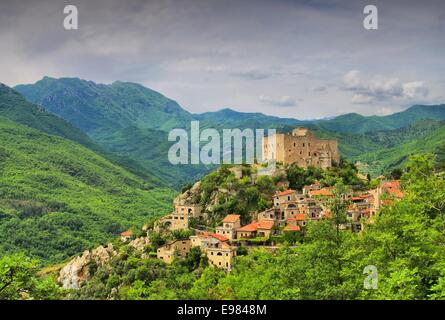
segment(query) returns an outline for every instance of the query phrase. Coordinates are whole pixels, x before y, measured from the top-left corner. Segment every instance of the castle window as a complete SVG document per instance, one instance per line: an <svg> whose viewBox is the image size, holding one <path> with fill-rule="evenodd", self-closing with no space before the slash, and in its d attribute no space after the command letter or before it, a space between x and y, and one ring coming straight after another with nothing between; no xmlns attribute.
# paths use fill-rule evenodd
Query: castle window
<svg viewBox="0 0 445 320"><path fill-rule="evenodd" d="M296 147L296 143L294 142L293 146L294 144L294 147Z"/></svg>
<svg viewBox="0 0 445 320"><path fill-rule="evenodd" d="M303 147L305 147L305 143L303 143Z"/></svg>
<svg viewBox="0 0 445 320"><path fill-rule="evenodd" d="M312 155L310 154L312 153L308 152L308 156Z"/></svg>

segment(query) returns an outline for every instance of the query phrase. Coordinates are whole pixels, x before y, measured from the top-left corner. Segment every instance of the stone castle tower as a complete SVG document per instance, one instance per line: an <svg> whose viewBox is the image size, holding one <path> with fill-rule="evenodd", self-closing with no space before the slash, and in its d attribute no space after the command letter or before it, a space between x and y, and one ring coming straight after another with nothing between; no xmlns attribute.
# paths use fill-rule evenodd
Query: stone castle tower
<svg viewBox="0 0 445 320"><path fill-rule="evenodd" d="M331 139L318 139L309 129L300 127L294 129L291 133L275 135L275 147L273 137L264 137L262 150L263 160L275 160L287 164L295 163L300 167L305 168L312 166L322 168L327 168L332 167L333 162L339 163L340 157L337 140Z"/></svg>

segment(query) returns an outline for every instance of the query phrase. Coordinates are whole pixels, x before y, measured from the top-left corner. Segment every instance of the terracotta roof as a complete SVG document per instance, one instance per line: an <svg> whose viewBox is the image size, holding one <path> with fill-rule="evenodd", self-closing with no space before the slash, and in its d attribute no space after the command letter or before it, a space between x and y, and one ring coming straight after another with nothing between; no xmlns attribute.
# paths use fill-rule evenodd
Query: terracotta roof
<svg viewBox="0 0 445 320"><path fill-rule="evenodd" d="M264 220L258 223L258 227L256 228L260 229L264 229L268 230L272 229L274 225L274 221L272 220Z"/></svg>
<svg viewBox="0 0 445 320"><path fill-rule="evenodd" d="M223 242L228 240L229 239L224 236L219 234L213 233L214 234L210 234L210 236L216 238L218 240Z"/></svg>
<svg viewBox="0 0 445 320"><path fill-rule="evenodd" d="M272 220L264 220L260 222L257 222L255 221L238 229L237 231L249 232L253 232L259 230L257 229L270 230L272 229L274 225L274 221Z"/></svg>
<svg viewBox="0 0 445 320"><path fill-rule="evenodd" d="M278 193L277 192L275 196L283 196L291 194L295 192L295 190L289 189Z"/></svg>
<svg viewBox="0 0 445 320"><path fill-rule="evenodd" d="M224 218L222 222L225 223L232 223L237 221L240 220L240 215L234 214L230 214L228 215Z"/></svg>
<svg viewBox="0 0 445 320"><path fill-rule="evenodd" d="M311 191L309 191L309 194L312 196L333 196L333 194L331 190L326 188L323 188L323 189Z"/></svg>
<svg viewBox="0 0 445 320"><path fill-rule="evenodd" d="M252 232L256 231L258 226L257 222L253 222L249 224L242 227L237 230L237 231L248 232Z"/></svg>
<svg viewBox="0 0 445 320"><path fill-rule="evenodd" d="M221 248L230 248L231 250L232 246L225 242L222 242L221 246L223 247Z"/></svg>
<svg viewBox="0 0 445 320"><path fill-rule="evenodd" d="M126 230L128 231L125 231L119 234L122 236L125 237L129 237L133 236L133 232L130 230Z"/></svg>
<svg viewBox="0 0 445 320"><path fill-rule="evenodd" d="M405 195L404 194L400 189L400 180L395 180L384 183L381 188L399 198L401 198Z"/></svg>
<svg viewBox="0 0 445 320"><path fill-rule="evenodd" d="M290 226L286 226L283 230L284 231L300 231L300 227L298 226L294 226L288 225Z"/></svg>

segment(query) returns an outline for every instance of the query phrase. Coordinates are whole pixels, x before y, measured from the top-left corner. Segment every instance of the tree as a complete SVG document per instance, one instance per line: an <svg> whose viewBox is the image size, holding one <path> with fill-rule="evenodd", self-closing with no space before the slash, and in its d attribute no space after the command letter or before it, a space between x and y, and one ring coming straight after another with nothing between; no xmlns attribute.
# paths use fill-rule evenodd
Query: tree
<svg viewBox="0 0 445 320"><path fill-rule="evenodd" d="M44 278L37 276L38 268L38 262L27 257L23 254L16 254L0 258L0 300L35 299L58 299L61 295L61 290L54 280L49 277Z"/></svg>

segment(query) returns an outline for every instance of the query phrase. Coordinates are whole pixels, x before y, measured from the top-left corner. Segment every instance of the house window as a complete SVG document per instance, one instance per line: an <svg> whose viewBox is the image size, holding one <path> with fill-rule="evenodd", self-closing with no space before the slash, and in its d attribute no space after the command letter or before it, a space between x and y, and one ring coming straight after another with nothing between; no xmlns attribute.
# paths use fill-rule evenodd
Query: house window
<svg viewBox="0 0 445 320"><path fill-rule="evenodd" d="M222 256L222 253L220 252L217 253L218 256Z"/></svg>

